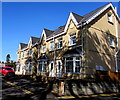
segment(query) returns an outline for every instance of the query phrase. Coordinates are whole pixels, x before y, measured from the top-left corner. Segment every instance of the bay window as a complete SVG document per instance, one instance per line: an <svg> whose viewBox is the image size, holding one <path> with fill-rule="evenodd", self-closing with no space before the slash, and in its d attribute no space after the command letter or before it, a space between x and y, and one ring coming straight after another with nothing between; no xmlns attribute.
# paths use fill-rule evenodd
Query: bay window
<svg viewBox="0 0 120 100"><path fill-rule="evenodd" d="M38 72L46 72L47 61L40 61L38 64Z"/></svg>
<svg viewBox="0 0 120 100"><path fill-rule="evenodd" d="M80 64L81 66L80 61L80 57L66 57L65 60L65 72L68 73L80 73Z"/></svg>

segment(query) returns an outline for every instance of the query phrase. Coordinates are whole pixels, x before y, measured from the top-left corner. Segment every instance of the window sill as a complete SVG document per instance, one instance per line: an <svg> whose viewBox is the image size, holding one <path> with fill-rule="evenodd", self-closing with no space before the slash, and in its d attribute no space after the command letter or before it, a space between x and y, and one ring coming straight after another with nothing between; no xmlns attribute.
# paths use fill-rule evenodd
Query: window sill
<svg viewBox="0 0 120 100"><path fill-rule="evenodd" d="M69 47L74 46L77 44L72 44L70 45L69 46Z"/></svg>
<svg viewBox="0 0 120 100"><path fill-rule="evenodd" d="M63 49L63 47L59 48L56 49L58 50Z"/></svg>
<svg viewBox="0 0 120 100"><path fill-rule="evenodd" d="M42 52L42 54L43 54L47 52Z"/></svg>
<svg viewBox="0 0 120 100"><path fill-rule="evenodd" d="M48 72L37 72L40 73L45 73L46 74Z"/></svg>
<svg viewBox="0 0 120 100"><path fill-rule="evenodd" d="M115 49L115 46L114 45L110 45L111 48Z"/></svg>
<svg viewBox="0 0 120 100"><path fill-rule="evenodd" d="M80 74L80 72L65 72L65 74Z"/></svg>
<svg viewBox="0 0 120 100"><path fill-rule="evenodd" d="M49 50L51 52L55 50Z"/></svg>
<svg viewBox="0 0 120 100"><path fill-rule="evenodd" d="M109 23L113 25L114 24L113 21L108 20Z"/></svg>

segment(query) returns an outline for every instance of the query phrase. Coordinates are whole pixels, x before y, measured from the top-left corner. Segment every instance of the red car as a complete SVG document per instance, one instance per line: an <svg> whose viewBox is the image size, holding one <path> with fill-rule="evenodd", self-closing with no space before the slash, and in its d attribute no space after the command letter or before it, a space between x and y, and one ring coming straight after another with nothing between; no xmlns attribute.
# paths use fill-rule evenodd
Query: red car
<svg viewBox="0 0 120 100"><path fill-rule="evenodd" d="M14 69L11 67L0 67L0 74L4 76L14 76L15 74Z"/></svg>

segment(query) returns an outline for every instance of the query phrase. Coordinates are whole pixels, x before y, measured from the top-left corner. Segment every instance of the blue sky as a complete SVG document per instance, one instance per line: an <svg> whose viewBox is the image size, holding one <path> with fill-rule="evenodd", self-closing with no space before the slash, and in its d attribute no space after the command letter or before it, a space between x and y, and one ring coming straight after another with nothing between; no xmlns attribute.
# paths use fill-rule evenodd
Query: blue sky
<svg viewBox="0 0 120 100"><path fill-rule="evenodd" d="M48 28L46 29L54 30L58 27L66 24L70 11L78 14L82 16L82 15L86 14L95 9L108 3L106 2L65 2L42 2L3 2L2 7L2 57L0 57L0 60L6 61L6 55L9 54L11 55L11 60L12 60L16 61L17 57L17 54L16 54L18 47L19 43L28 43L30 36L39 37L40 37L42 32L43 28ZM117 7L118 7L118 3L114 1L113 5Z"/></svg>

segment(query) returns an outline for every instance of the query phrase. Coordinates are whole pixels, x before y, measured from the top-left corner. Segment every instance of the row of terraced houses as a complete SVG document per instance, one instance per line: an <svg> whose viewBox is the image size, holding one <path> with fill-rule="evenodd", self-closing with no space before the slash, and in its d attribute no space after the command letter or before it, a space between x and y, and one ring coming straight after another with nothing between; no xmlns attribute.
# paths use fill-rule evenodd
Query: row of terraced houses
<svg viewBox="0 0 120 100"><path fill-rule="evenodd" d="M81 79L85 78L89 76L94 77L94 75L97 70L115 72L119 72L120 70L120 19L115 9L112 4L113 3L109 3L83 16L81 16L72 12L70 14L68 18L67 23L63 26L57 27L59 28L55 30L43 29L42 33L40 38L34 37L31 36L29 40L28 44L22 43L19 44L19 47L17 52L18 56L17 61L16 74L20 74L24 75L28 74L32 74L33 57L33 53L37 51L37 73L38 75L42 75L46 74L49 77L66 78L68 77L74 79Z"/></svg>

